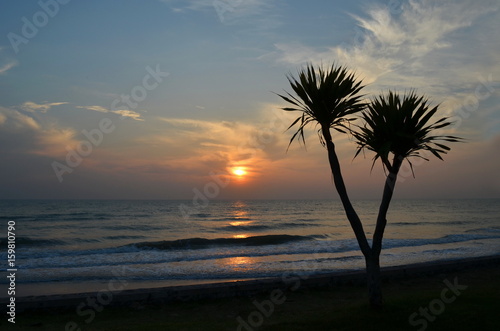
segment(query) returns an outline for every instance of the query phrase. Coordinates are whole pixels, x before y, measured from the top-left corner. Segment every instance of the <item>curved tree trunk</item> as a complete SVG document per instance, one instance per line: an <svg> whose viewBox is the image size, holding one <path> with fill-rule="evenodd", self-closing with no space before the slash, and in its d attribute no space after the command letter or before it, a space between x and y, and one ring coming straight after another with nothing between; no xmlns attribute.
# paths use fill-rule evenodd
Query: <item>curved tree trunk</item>
<svg viewBox="0 0 500 331"><path fill-rule="evenodd" d="M337 157L331 135L328 127L322 127L322 132L328 152L329 163L331 168L335 186L341 200L349 222L355 234L359 246L365 258L371 255L371 250L366 237L362 224L349 199L342 175L341 173L340 164Z"/></svg>
<svg viewBox="0 0 500 331"><path fill-rule="evenodd" d="M379 209L376 225L373 237L372 249L374 254L378 256L380 253L382 246L382 241L384 232L387 222L386 218L388 209L392 198L396 183L398 173L402 163L403 158L398 156L394 156L393 162L389 169L389 173L386 179L381 203Z"/></svg>
<svg viewBox="0 0 500 331"><path fill-rule="evenodd" d="M367 279L369 296L370 307L377 309L382 307L383 301L381 289L380 270L380 264L379 259L382 247L382 241L387 221L386 216L394 191L398 173L402 163L403 158L395 156L392 164L389 169L389 173L386 179L381 203L377 219L376 227L374 232L371 250L371 255L365 258L366 263Z"/></svg>

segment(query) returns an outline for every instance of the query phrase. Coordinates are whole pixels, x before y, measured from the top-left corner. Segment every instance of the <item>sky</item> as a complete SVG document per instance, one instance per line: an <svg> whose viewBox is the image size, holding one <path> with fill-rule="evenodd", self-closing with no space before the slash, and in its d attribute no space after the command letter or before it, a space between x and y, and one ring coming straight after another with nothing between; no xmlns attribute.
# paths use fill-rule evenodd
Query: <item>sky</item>
<svg viewBox="0 0 500 331"><path fill-rule="evenodd" d="M213 199L325 199L336 198L325 149L320 144L314 126L307 132L306 146L294 143L286 150L293 131L285 131L298 114L280 110L287 104L275 94L291 91L286 75L294 75L307 64L328 66L333 63L349 67L364 83L367 100L390 90L402 93L411 89L428 97L433 105L439 104L439 116L449 116L455 124L443 133L461 136L468 142L451 144L452 149L442 161L430 156L430 162L413 159L415 179L406 164L401 170L394 198L406 199L421 198L500 198L500 25L500 3L495 0L391 0L369 1L199 0L72 0L6 1L0 5L0 193L1 199L192 199L193 204L204 204ZM353 199L378 199L383 191L384 173L380 163L370 172L373 155L368 153L353 159L357 147L351 137L335 133L334 138L348 191Z"/></svg>

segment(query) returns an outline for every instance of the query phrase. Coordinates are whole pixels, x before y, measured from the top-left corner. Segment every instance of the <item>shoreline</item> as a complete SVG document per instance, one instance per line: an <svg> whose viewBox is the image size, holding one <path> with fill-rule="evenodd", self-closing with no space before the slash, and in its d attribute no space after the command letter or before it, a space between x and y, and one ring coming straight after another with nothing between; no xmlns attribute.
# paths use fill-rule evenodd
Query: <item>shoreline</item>
<svg viewBox="0 0 500 331"><path fill-rule="evenodd" d="M162 304L182 301L180 302L236 297L248 297L278 289L285 291L293 291L299 289L324 288L346 285L362 285L366 282L364 269L359 271L331 273L327 274L313 275L295 273L285 274L280 278L272 278L252 280L244 280L193 285L176 286L134 289L119 291L118 285L109 286L109 290L103 290L99 292L89 292L70 294L35 296L16 297L16 305L19 312L27 310L31 311L57 309L73 309L83 302L90 299L105 300L108 306L124 306L138 304ZM436 274L475 268L481 268L500 265L500 254L482 257L467 258L455 260L436 261L381 268L382 282L430 276ZM8 298L1 298L0 304L7 303Z"/></svg>

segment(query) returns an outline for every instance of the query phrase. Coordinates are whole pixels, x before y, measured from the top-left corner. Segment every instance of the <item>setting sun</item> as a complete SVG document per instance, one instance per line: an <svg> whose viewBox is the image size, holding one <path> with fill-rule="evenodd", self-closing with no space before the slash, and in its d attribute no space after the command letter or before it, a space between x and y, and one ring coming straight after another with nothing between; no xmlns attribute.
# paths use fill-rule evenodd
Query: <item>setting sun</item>
<svg viewBox="0 0 500 331"><path fill-rule="evenodd" d="M247 174L247 173L243 168L239 167L232 169L232 173L237 176L241 177Z"/></svg>

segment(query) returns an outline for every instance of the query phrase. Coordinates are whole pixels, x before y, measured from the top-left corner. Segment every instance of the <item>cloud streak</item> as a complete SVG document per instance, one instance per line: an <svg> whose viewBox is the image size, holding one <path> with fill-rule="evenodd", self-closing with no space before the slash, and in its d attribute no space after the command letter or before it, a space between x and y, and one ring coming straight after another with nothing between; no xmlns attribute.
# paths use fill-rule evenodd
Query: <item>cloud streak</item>
<svg viewBox="0 0 500 331"><path fill-rule="evenodd" d="M27 129L32 130L40 130L40 126L35 119L16 110L13 110L8 108L0 107L0 123L4 130L15 131Z"/></svg>
<svg viewBox="0 0 500 331"><path fill-rule="evenodd" d="M100 112L105 113L109 112L109 110L101 106L93 105L95 106L78 106L75 108L84 109Z"/></svg>
<svg viewBox="0 0 500 331"><path fill-rule="evenodd" d="M33 117L27 114L24 114L17 110L0 107L0 134L9 139L3 139L2 152L8 152L25 153L27 154L58 158L66 154L66 147L73 148L78 142L75 138L77 134L75 130L71 128L62 128L57 126L53 123L42 124Z"/></svg>
<svg viewBox="0 0 500 331"><path fill-rule="evenodd" d="M75 108L90 110L103 113L113 113L118 115L122 117L123 118L127 118L132 119L138 121L143 121L145 120L141 118L141 114L137 112L130 110L110 110L104 107L96 105L92 105L90 106L78 106Z"/></svg>
<svg viewBox="0 0 500 331"><path fill-rule="evenodd" d="M12 61L8 63L1 66L0 67L0 75L2 75L6 73L9 70L14 67L18 64L17 61Z"/></svg>
<svg viewBox="0 0 500 331"><path fill-rule="evenodd" d="M219 21L224 24L234 26L250 25L253 32L261 31L266 31L275 28L281 24L276 15L272 13L277 1L261 0L217 0L213 1L205 0L159 0L170 6L175 13L185 13L190 11L195 12L202 12L215 14Z"/></svg>
<svg viewBox="0 0 500 331"><path fill-rule="evenodd" d="M48 103L38 104L34 102L28 101L21 105L21 108L26 111L31 112L38 112L45 113L53 107L61 105L68 104L68 102L60 102Z"/></svg>

